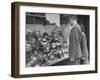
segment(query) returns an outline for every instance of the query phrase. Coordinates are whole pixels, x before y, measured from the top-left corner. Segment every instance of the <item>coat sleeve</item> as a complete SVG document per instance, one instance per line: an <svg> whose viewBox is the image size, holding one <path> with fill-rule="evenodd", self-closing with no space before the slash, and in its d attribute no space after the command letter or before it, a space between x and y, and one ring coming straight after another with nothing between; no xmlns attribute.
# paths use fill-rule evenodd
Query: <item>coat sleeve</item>
<svg viewBox="0 0 100 80"><path fill-rule="evenodd" d="M87 59L88 59L88 52L87 45L87 41L85 33L84 33L82 37L81 43L82 51L82 56Z"/></svg>

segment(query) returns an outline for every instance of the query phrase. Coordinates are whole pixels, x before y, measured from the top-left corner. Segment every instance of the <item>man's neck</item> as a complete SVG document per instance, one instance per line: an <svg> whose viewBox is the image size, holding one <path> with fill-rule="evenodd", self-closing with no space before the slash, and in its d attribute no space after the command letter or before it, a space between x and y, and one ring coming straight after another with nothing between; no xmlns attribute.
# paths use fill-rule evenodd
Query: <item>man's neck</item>
<svg viewBox="0 0 100 80"><path fill-rule="evenodd" d="M77 20L76 22L75 20L73 24L77 24Z"/></svg>

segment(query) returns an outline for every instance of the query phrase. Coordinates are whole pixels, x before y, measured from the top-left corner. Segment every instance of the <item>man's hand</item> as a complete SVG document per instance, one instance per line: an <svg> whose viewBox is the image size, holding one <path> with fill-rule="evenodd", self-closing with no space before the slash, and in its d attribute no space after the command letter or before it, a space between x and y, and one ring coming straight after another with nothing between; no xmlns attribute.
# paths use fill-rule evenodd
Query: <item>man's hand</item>
<svg viewBox="0 0 100 80"><path fill-rule="evenodd" d="M70 61L73 62L74 62L74 58L70 58Z"/></svg>
<svg viewBox="0 0 100 80"><path fill-rule="evenodd" d="M87 59L83 57L80 59L84 60Z"/></svg>

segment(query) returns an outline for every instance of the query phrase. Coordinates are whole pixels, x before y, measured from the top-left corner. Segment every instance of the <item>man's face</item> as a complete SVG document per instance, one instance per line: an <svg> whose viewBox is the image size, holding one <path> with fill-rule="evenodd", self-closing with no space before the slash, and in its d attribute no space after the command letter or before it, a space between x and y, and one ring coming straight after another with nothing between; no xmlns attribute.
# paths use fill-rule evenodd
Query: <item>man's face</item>
<svg viewBox="0 0 100 80"><path fill-rule="evenodd" d="M77 23L77 19L70 19L70 26L72 26Z"/></svg>
<svg viewBox="0 0 100 80"><path fill-rule="evenodd" d="M70 26L73 26L74 22L74 20L70 19Z"/></svg>

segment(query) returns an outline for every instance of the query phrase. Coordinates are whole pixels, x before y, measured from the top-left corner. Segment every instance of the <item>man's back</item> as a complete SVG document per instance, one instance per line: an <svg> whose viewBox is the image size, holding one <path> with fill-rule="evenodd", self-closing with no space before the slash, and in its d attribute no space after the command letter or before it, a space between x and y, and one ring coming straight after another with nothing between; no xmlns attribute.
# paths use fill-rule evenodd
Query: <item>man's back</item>
<svg viewBox="0 0 100 80"><path fill-rule="evenodd" d="M72 58L78 58L82 57L81 47L81 43L80 43L82 35L81 33L81 29L79 25L78 24L74 24L76 25L72 25L74 26L71 30L69 38L70 43L69 46L69 57Z"/></svg>

